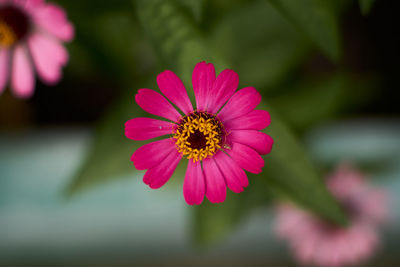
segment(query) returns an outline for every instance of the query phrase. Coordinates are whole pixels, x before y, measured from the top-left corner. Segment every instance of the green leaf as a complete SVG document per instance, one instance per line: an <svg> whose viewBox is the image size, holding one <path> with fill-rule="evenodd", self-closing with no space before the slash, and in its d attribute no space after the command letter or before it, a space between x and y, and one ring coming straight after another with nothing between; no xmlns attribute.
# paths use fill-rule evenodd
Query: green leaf
<svg viewBox="0 0 400 267"><path fill-rule="evenodd" d="M129 94L124 95L120 100L113 105L107 115L99 124L96 130L96 134L87 156L80 169L66 190L66 194L73 194L83 190L116 178L120 175L130 172L139 174L140 172L136 170L130 161L130 156L133 152L141 144L138 142L133 142L125 137L124 132L124 126L125 122L133 117L133 115L138 116L143 113L138 106L134 104L134 91L130 91Z"/></svg>
<svg viewBox="0 0 400 267"><path fill-rule="evenodd" d="M110 11L106 13L101 13L96 16L91 15L90 19L86 18L80 18L79 23L79 27L76 27L76 38L70 45L71 58L70 67L71 72L85 79L91 74L101 76L113 82L121 82L130 83L132 74L136 68L138 59L140 53L137 52L140 48L141 43L140 34L138 26L132 18L131 13L125 11ZM129 82L126 78L129 77Z"/></svg>
<svg viewBox="0 0 400 267"><path fill-rule="evenodd" d="M191 13L196 22L200 22L200 21L202 18L202 11L204 3L204 0L178 0L180 4L190 10Z"/></svg>
<svg viewBox="0 0 400 267"><path fill-rule="evenodd" d="M131 6L130 2L125 0L115 0L111 1L101 0L72 1L66 0L57 0L55 1L68 11L68 15L72 20L74 22L81 21L103 13L107 13L111 11L124 10L128 10Z"/></svg>
<svg viewBox="0 0 400 267"><path fill-rule="evenodd" d="M316 123L325 120L334 118L337 114L346 109L352 109L366 104L373 99L377 90L377 78L370 74L363 76L353 76L339 72L335 74L324 77L318 77L318 79L308 79L296 80L294 85L285 93L273 98L269 99L270 103L279 113L283 119L298 130L304 130L310 128Z"/></svg>
<svg viewBox="0 0 400 267"><path fill-rule="evenodd" d="M205 47L204 40L196 26L194 20L187 16L182 10L183 7L177 1L169 0L138 0L135 1L139 19L142 23L143 28L144 28L163 61L172 69L176 70L180 73L181 77L186 84L191 84L191 73L196 63L205 60L211 60L218 65L225 65Z"/></svg>
<svg viewBox="0 0 400 267"><path fill-rule="evenodd" d="M191 207L194 209L193 228L194 239L201 244L208 244L217 242L226 236L242 223L251 212L256 208L261 208L266 209L271 203L270 195L265 193L265 187L263 181L259 179L253 174L248 175L250 185L241 194L236 194L229 191L226 199L223 203L215 204L205 201L199 206Z"/></svg>
<svg viewBox="0 0 400 267"><path fill-rule="evenodd" d="M110 12L96 17L91 20L90 28L96 41L101 43L104 48L107 52L107 56L115 61L115 64L108 67L116 69L120 73L125 74L129 77L132 73L132 69L136 66L134 64L136 57L135 52L138 48L140 34L137 26L132 18L131 12L121 11L116 12ZM120 78L121 76L113 78Z"/></svg>
<svg viewBox="0 0 400 267"><path fill-rule="evenodd" d="M375 1L373 0L359 0L359 4L362 14L365 16L369 14L372 8Z"/></svg>
<svg viewBox="0 0 400 267"><path fill-rule="evenodd" d="M225 14L223 14L218 24L213 29L209 40L210 48L217 53L229 61L230 66L240 74L240 79L243 84L248 84L260 89L267 90L273 87L281 81L287 78L287 74L295 68L307 54L310 49L310 42L302 34L297 31L285 17L268 3L257 1L249 1Z"/></svg>
<svg viewBox="0 0 400 267"><path fill-rule="evenodd" d="M336 10L334 6L329 1L323 0L269 0L273 5L285 15L297 26L306 33L317 46L334 61L337 61L340 57L340 40L338 22L335 14Z"/></svg>

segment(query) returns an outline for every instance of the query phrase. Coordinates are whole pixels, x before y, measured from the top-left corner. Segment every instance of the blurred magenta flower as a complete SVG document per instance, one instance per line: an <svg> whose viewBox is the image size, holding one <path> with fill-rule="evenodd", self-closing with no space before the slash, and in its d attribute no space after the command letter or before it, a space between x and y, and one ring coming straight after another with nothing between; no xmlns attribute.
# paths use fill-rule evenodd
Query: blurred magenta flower
<svg viewBox="0 0 400 267"><path fill-rule="evenodd" d="M61 68L68 62L68 53L62 43L73 39L74 35L74 27L67 19L65 12L62 8L54 4L47 4L42 0L0 0L0 94L4 90L9 78L11 81L11 87L14 93L19 97L25 98L29 97L33 94L35 82L34 75L35 70L44 82L51 85L57 82L61 79Z"/></svg>
<svg viewBox="0 0 400 267"><path fill-rule="evenodd" d="M291 205L286 204L278 207L277 211L276 232L279 237L287 240L297 260L304 264L314 264L320 266L328 266L335 267L358 263L370 257L376 251L379 241L378 226L386 220L388 215L387 206L387 196L386 192L371 185L364 179L364 176L348 164L342 164L338 168L328 179L328 188L339 201L344 209L348 214L350 221L348 227L340 227L329 223L324 220Z"/></svg>
<svg viewBox="0 0 400 267"><path fill-rule="evenodd" d="M223 71L216 77L214 64L202 62L197 64L193 72L192 81L196 102L196 109L194 109L182 81L172 72L167 70L158 75L157 80L158 86L166 98L154 90L146 89L140 89L135 98L140 107L148 113L165 118L168 121L149 118L135 118L126 122L125 134L129 138L135 140L145 140L169 134L168 138L153 142L141 147L134 152L131 159L138 170L148 170L142 180L153 189L160 188L169 180L182 157L186 157L189 161L183 186L183 192L186 202L190 205L201 204L205 195L213 203L223 202L226 197L226 186L234 192L239 193L248 185L248 180L244 170L254 173L260 173L264 163L260 155L268 154L272 147L273 141L271 137L259 131L269 125L270 121L269 113L263 110L254 110L261 100L261 96L254 87L247 87L237 91L239 80L238 75L232 70L227 69ZM181 114L170 102L177 106L182 112Z"/></svg>

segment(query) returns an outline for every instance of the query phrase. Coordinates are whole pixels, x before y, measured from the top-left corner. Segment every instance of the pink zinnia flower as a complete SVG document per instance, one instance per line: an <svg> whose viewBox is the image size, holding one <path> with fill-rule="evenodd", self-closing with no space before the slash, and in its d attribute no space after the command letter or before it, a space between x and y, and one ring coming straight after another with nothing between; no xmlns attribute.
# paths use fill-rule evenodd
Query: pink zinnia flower
<svg viewBox="0 0 400 267"><path fill-rule="evenodd" d="M47 4L42 0L0 0L0 94L4 90L9 78L11 81L11 87L17 96L25 98L29 97L33 94L35 81L34 76L34 69L44 82L48 84L53 84L60 80L61 76L61 68L68 62L68 54L62 43L64 41L70 41L74 35L74 28L67 19L64 10L55 4Z"/></svg>
<svg viewBox="0 0 400 267"><path fill-rule="evenodd" d="M358 263L370 257L377 248L379 242L378 227L387 217L387 197L385 192L372 186L365 181L363 175L348 165L343 163L334 174L330 176L327 182L330 190L337 198L348 215L350 221L348 227L342 227L330 224L324 220L291 205L283 205L278 208L276 226L276 231L279 237L288 241L295 256L301 263L335 267Z"/></svg>
<svg viewBox="0 0 400 267"><path fill-rule="evenodd" d="M182 158L189 159L183 186L183 192L186 202L191 205L196 204L201 204L205 195L210 201L216 203L225 201L226 195L226 186L234 192L239 193L248 185L248 180L244 170L254 173L260 173L264 163L260 155L269 154L273 143L272 137L259 131L270 124L270 115L265 110L254 110L261 100L261 96L252 86L236 91L239 81L238 75L234 71L227 69L222 71L216 79L214 65L201 62L196 65L192 77L193 88L196 100L196 109L194 109L182 81L172 72L168 70L158 75L157 80L158 86L166 98L154 90L146 89L140 89L135 98L140 107L149 113L167 119L163 120L148 118L135 118L126 122L125 134L129 138L135 140L145 140L165 135L167 138L144 145L134 152L131 159L138 170L147 170L143 178L144 182L154 189L163 186L169 179ZM172 104L176 105L181 112L174 108Z"/></svg>

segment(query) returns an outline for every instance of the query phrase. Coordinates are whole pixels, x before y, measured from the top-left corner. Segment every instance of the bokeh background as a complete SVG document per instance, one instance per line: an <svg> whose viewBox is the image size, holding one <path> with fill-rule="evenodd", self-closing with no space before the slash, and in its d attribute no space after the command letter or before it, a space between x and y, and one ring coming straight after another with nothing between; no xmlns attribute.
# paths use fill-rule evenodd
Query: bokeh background
<svg viewBox="0 0 400 267"><path fill-rule="evenodd" d="M342 220L334 201L311 176L321 178L341 161L350 161L368 175L373 183L387 189L391 196L391 219L382 233L382 246L375 257L360 266L396 266L400 261L398 250L400 243L400 152L399 61L395 1L363 0L157 0L73 1L54 1L65 8L76 29L76 39L67 46L70 53L70 61L59 84L49 87L37 81L34 96L28 100L18 99L8 90L0 96L0 266L80 265L85 266L176 265L249 266L296 266L285 244L275 238L272 230L274 205L279 198L289 199L335 222ZM270 156L265 157L266 165L262 174L250 177L250 185L241 195L229 194L225 203L213 206L206 201L199 207L191 207L185 204L182 193L182 182L186 166L180 166L168 184L159 190L150 190L141 180L143 172L136 171L130 161L130 156L137 147L144 143L127 140L124 136L124 122L143 114L133 100L138 88L156 88L156 75L164 69L173 70L182 78L187 88L191 89L191 73L196 63L205 60L214 63L218 72L228 67L234 69L240 76L240 87L254 86L263 94L262 106L273 114L270 133L277 143ZM308 190L319 191L318 198Z"/></svg>

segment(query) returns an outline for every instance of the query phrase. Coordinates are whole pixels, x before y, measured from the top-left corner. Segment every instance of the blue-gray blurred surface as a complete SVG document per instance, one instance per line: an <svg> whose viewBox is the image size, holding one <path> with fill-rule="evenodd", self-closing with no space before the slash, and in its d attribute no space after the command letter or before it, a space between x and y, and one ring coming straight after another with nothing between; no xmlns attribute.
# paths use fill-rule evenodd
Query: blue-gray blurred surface
<svg viewBox="0 0 400 267"><path fill-rule="evenodd" d="M190 207L185 204L180 186L167 186L159 190L151 190L142 182L140 177L127 176L80 193L72 198L66 198L63 191L80 165L91 142L92 132L86 129L67 129L59 128L18 133L0 133L0 265L51 265L55 264L76 265L130 265L134 263L145 263L157 265L174 265L199 264L241 266L272 264L271 266L293 266L285 245L275 239L272 231L273 215L268 207L256 210L240 224L235 232L222 242L208 247L197 247L191 240L191 224ZM391 266L396 260L400 237L399 223L400 185L400 121L356 120L330 124L316 128L307 135L306 142L315 161L325 164L332 165L342 160L350 160L364 166L382 166L371 171L372 181L387 189L391 195L391 209L393 214L390 222L384 231L383 248L371 262L371 266Z"/></svg>

